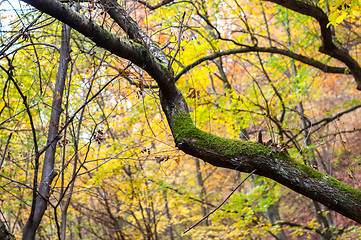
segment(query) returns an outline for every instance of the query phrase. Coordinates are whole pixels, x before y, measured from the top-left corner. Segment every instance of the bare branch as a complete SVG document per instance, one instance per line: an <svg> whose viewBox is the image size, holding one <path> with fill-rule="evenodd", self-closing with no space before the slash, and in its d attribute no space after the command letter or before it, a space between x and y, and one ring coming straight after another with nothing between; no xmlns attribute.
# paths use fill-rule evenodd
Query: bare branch
<svg viewBox="0 0 361 240"><path fill-rule="evenodd" d="M320 47L319 51L330 56L339 60L345 64L349 68L355 79L357 85L357 89L361 91L361 68L357 61L351 57L347 51L336 46L333 41L333 35L331 29L327 26L329 22L328 17L321 8L298 0L264 0L272 2L299 13L305 15L312 17L317 20L320 26L322 41L323 45Z"/></svg>
<svg viewBox="0 0 361 240"><path fill-rule="evenodd" d="M183 27L184 19L186 12L184 12L180 21L179 31L178 38L178 45L176 51L169 64L169 67L167 68L171 69L173 63L180 49L181 45L181 38L183 31Z"/></svg>
<svg viewBox="0 0 361 240"><path fill-rule="evenodd" d="M360 108L361 108L361 104L359 104L352 107L338 113L332 117L327 117L320 120L316 122L312 123L312 122L310 123L305 127L300 130L297 135L296 135L287 142L288 143L293 140L295 139L301 134L306 131L307 132L309 128L316 128L311 132L309 133L310 135L318 131L322 128L329 124L331 122L337 119L338 119L345 114L352 112Z"/></svg>
<svg viewBox="0 0 361 240"><path fill-rule="evenodd" d="M182 75L186 73L193 68L206 61L213 60L220 57L230 55L244 53L258 52L263 53L272 53L284 55L308 65L315 67L326 73L350 74L348 68L335 67L329 66L311 58L293 52L288 50L280 49L273 47L248 47L246 48L239 48L216 52L210 55L200 58L187 66L180 72L175 76L176 82Z"/></svg>
<svg viewBox="0 0 361 240"><path fill-rule="evenodd" d="M173 2L175 0L164 0L157 4L153 6L148 3L148 2L141 0L132 0L138 2L142 4L147 7L147 8L151 10L155 10L163 6Z"/></svg>

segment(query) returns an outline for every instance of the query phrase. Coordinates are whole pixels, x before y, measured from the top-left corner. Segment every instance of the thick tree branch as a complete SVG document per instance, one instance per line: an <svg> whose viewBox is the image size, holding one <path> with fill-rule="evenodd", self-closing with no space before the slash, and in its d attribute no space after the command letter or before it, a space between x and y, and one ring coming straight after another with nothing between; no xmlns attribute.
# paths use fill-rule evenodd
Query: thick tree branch
<svg viewBox="0 0 361 240"><path fill-rule="evenodd" d="M128 41L118 37L96 24L96 22L87 18L75 11L65 4L55 0L23 0L27 3L41 11L48 14L57 19L65 23L93 41L97 46L101 47L122 58L127 59L147 71L149 75L155 79L158 79L158 84L160 88L168 89L164 93L172 95L172 92L176 91L175 88L169 88L168 83L173 78L166 67L160 63L155 57L151 55L148 49L142 45L133 41Z"/></svg>
<svg viewBox="0 0 361 240"><path fill-rule="evenodd" d="M117 2L116 0L101 0L109 9L108 13L115 22L126 32L130 39L145 46L147 50L149 50L152 56L153 56L162 64L168 68L168 60L165 54L151 39L139 26L127 13Z"/></svg>
<svg viewBox="0 0 361 240"><path fill-rule="evenodd" d="M351 57L347 51L336 46L333 42L333 35L330 28L326 26L329 22L329 21L327 16L322 9L316 6L308 4L304 2L297 0L264 0L269 1L277 4L301 14L309 16L317 20L320 26L322 41L322 45L319 50L321 52L339 60L345 64L349 68L355 79L357 85L357 89L361 91L361 68L357 61Z"/></svg>
<svg viewBox="0 0 361 240"><path fill-rule="evenodd" d="M196 128L189 116L183 115L179 115L174 117L171 124L177 147L186 153L202 159L216 166L232 169L244 172L250 172L254 169L258 169L256 174L270 178L299 193L323 204L333 210L360 223L361 223L361 215L355 213L361 212L361 192L333 178L280 153L271 152L269 148L254 142L251 142L221 138L212 134L204 132Z"/></svg>

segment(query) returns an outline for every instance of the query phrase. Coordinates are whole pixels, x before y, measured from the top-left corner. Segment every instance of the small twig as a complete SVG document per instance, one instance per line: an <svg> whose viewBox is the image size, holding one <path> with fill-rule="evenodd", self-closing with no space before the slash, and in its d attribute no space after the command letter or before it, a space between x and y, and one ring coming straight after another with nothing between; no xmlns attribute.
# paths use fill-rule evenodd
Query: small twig
<svg viewBox="0 0 361 240"><path fill-rule="evenodd" d="M145 6L149 9L151 10L155 10L163 6L173 2L175 0L164 0L161 2L153 6L148 3L148 2L140 0L136 0L136 2L137 2L144 5Z"/></svg>
<svg viewBox="0 0 361 240"><path fill-rule="evenodd" d="M13 39L9 40L9 44L8 42L0 51L0 59L2 59L5 54L5 53L10 47L14 45L17 40L22 36L24 36L29 29L31 27L35 24L42 15L43 13L40 14L40 15L27 26L19 30L17 34Z"/></svg>
<svg viewBox="0 0 361 240"><path fill-rule="evenodd" d="M6 152L7 154L8 147L10 143L11 138L15 130L19 123L20 122L17 122L14 128L10 134L9 133L8 139L5 145L5 147L2 158L0 164L0 171L4 163L6 156Z"/></svg>
<svg viewBox="0 0 361 240"><path fill-rule="evenodd" d="M27 110L28 109L24 109L19 112L9 117L1 122L0 121L0 126L1 126L12 119L13 118ZM34 108L32 107L38 106L38 103L36 103L34 104L30 106L29 105L29 109Z"/></svg>
<svg viewBox="0 0 361 240"><path fill-rule="evenodd" d="M141 91L141 95L143 106L145 116L148 126L151 131L153 135L154 136L156 137L157 136L154 132L151 126L148 118L146 109L145 105L144 96L142 92Z"/></svg>
<svg viewBox="0 0 361 240"><path fill-rule="evenodd" d="M184 20L186 12L184 12L181 19L179 29L178 40L178 44L177 49L172 59L169 64L169 69L171 69L173 63L180 49L181 45L181 37L183 32L183 28Z"/></svg>
<svg viewBox="0 0 361 240"><path fill-rule="evenodd" d="M184 234L186 233L195 227L207 218L221 207L233 194L249 177L253 175L253 174L256 170L256 169L254 170L235 187L231 192L216 208L210 212L200 220L194 224L182 233Z"/></svg>

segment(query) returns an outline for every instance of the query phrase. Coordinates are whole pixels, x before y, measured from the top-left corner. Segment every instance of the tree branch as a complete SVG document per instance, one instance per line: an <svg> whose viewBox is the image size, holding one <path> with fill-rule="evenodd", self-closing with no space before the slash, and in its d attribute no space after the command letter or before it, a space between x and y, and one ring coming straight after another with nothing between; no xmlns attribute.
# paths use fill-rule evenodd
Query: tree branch
<svg viewBox="0 0 361 240"><path fill-rule="evenodd" d="M254 142L250 142L223 138L202 131L196 128L188 115L179 115L174 117L171 126L177 147L186 153L199 158L213 165L245 172L250 172L254 169L258 169L256 174L270 178L299 193L323 204L333 210L360 223L361 223L361 216L355 213L361 211L361 192L333 178L299 162L286 155L275 152L271 152L269 148Z"/></svg>
<svg viewBox="0 0 361 240"><path fill-rule="evenodd" d="M267 53L272 53L284 55L308 65L315 67L326 73L348 74L349 72L348 68L335 67L329 66L320 62L316 60L293 52L288 50L280 49L273 47L248 47L246 48L241 48L231 49L214 53L210 55L200 58L187 66L180 72L174 77L176 81L183 75L193 68L206 61L213 60L220 57L230 55L244 53L258 52Z"/></svg>
<svg viewBox="0 0 361 240"><path fill-rule="evenodd" d="M168 82L173 79L167 68L160 63L158 61L155 57L151 55L148 49L142 45L133 41L128 41L124 39L120 38L99 26L96 22L86 17L75 11L65 4L55 0L22 0L41 11L48 14L57 19L65 23L93 41L97 46L101 47L122 58L130 60L131 62L144 69L152 77L159 80L158 83L160 88L168 89L165 94L171 94L177 90L168 87Z"/></svg>
<svg viewBox="0 0 361 240"><path fill-rule="evenodd" d="M361 108L361 104L359 104L345 110L338 113L332 117L327 117L320 120L316 122L312 123L313 122L308 122L308 125L301 129L294 137L289 140L286 144L295 139L304 132L307 131L308 131L309 128L316 128L310 132L308 133L311 134L312 134L316 132L331 122L337 119L338 119L345 114L352 112L360 108ZM298 111L296 112L299 114L300 114Z"/></svg>
<svg viewBox="0 0 361 240"><path fill-rule="evenodd" d="M145 46L147 50L149 50L150 54L156 58L160 63L167 67L168 67L168 60L165 54L151 39L139 26L127 13L117 2L116 0L102 0L103 4L105 4L109 9L108 13L113 20L120 26L129 37L131 39L137 43Z"/></svg>
<svg viewBox="0 0 361 240"><path fill-rule="evenodd" d="M132 0L138 2L142 4L147 7L147 8L151 10L155 10L163 6L173 2L175 0L164 0L157 4L153 6L148 3L148 2L141 0Z"/></svg>
<svg viewBox="0 0 361 240"><path fill-rule="evenodd" d="M351 57L347 51L336 46L333 42L333 35L330 28L327 26L329 21L327 16L322 9L316 6L297 0L263 0L265 1L269 1L277 4L301 14L309 16L317 20L320 26L322 41L322 45L319 49L320 52L328 55L339 60L345 64L349 68L355 79L357 85L357 89L361 91L361 68L357 61Z"/></svg>
<svg viewBox="0 0 361 240"><path fill-rule="evenodd" d="M33 201L34 209L33 207L29 218L24 229L23 239L34 239L36 231L46 210L49 197L50 186L55 176L57 175L54 170L56 148L58 137L58 132L60 120L60 116L62 112L62 100L68 66L70 59L70 27L63 24L61 44L59 60L59 65L56 80L52 104L49 128L48 133L47 143L49 146L45 153L41 181L39 185L39 193Z"/></svg>

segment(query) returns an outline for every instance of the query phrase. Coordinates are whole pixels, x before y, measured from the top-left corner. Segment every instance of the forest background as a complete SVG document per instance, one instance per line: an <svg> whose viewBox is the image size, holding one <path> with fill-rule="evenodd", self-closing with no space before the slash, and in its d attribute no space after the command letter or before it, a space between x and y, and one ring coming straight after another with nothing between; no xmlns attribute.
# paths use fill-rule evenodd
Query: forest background
<svg viewBox="0 0 361 240"><path fill-rule="evenodd" d="M22 2L0 1L0 74L1 78L0 123L0 239L164 239L361 239L361 205L360 180L361 151L360 147L361 85L360 50L361 30L359 1L236 0L158 1L125 0L83 1L27 0ZM229 195L228 201L197 226L184 233L188 228L208 214ZM249 176L248 180L230 196L240 181ZM194 124L189 124L188 113Z"/></svg>

